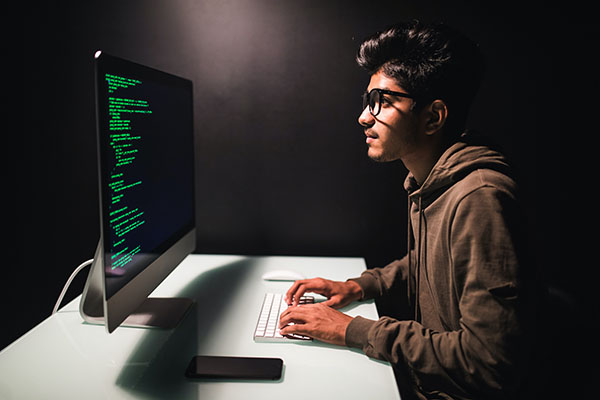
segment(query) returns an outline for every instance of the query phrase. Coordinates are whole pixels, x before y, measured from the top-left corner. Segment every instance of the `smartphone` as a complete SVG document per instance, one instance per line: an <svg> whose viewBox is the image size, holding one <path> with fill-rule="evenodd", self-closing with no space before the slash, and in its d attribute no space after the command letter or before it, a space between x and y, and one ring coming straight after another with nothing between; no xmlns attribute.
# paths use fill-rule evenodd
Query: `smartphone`
<svg viewBox="0 0 600 400"><path fill-rule="evenodd" d="M275 358L239 357L217 356L194 356L186 369L185 376L189 378L220 379L241 379L264 380L277 380L281 378L283 363L283 359Z"/></svg>

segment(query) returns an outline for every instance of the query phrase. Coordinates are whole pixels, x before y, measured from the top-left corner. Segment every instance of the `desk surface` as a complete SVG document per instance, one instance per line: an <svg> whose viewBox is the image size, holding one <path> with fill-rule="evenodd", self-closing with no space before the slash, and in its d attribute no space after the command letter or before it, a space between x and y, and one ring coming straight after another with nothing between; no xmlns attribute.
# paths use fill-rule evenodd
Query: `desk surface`
<svg viewBox="0 0 600 400"><path fill-rule="evenodd" d="M358 351L317 342L287 343L254 343L252 336L265 292L286 292L291 282L268 282L260 278L268 270L289 269L297 271L308 277L321 276L340 281L358 275L365 267L364 260L356 258L266 257L191 255L155 290L152 296L193 298L197 302L178 327L172 330L127 328L121 327L109 335L103 326L90 325L83 322L78 312L79 297L74 300L9 346L0 353L0 399L211 399L304 399L308 398L379 399L400 399L390 364L369 358ZM197 354L275 357L284 359L283 379L274 382L222 381L205 381L189 380L184 377L184 370L192 356ZM349 306L342 310L350 315L361 315L375 320L378 316L373 301Z"/></svg>

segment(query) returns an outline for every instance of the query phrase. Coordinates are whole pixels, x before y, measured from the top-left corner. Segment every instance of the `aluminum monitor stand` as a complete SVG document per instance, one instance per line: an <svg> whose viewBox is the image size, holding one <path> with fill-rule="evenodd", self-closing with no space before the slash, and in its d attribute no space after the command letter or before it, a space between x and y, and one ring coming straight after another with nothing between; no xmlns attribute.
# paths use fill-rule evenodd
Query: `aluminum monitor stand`
<svg viewBox="0 0 600 400"><path fill-rule="evenodd" d="M176 327L193 304L193 300L186 298L159 298L147 297L141 305L122 322L120 326L143 328L153 328L172 329ZM80 314L87 323L99 325L107 325L104 317L107 310L107 305L105 293L104 274L103 245L101 239L98 244L94 258L84 289L80 303Z"/></svg>

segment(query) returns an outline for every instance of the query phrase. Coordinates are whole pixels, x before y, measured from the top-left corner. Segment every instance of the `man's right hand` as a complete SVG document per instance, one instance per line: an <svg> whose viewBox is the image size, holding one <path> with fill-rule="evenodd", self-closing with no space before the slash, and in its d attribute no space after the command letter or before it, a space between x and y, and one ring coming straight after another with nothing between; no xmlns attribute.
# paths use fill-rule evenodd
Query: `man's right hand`
<svg viewBox="0 0 600 400"><path fill-rule="evenodd" d="M354 301L359 300L362 296L362 291L359 285L353 281L339 282L341 281L333 281L321 278L315 278L295 281L291 288L286 293L285 301L290 305L297 306L301 297L307 292L311 292L323 295L329 299L321 304L337 309L346 306Z"/></svg>

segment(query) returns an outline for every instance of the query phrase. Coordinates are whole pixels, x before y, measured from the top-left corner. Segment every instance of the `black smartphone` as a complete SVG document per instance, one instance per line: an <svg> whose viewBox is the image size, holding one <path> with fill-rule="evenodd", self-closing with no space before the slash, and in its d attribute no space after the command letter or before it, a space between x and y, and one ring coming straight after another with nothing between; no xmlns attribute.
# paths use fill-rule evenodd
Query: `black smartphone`
<svg viewBox="0 0 600 400"><path fill-rule="evenodd" d="M186 369L185 376L189 378L220 379L241 379L264 380L277 380L281 378L283 363L281 359L275 358L239 357L217 356L194 356Z"/></svg>

